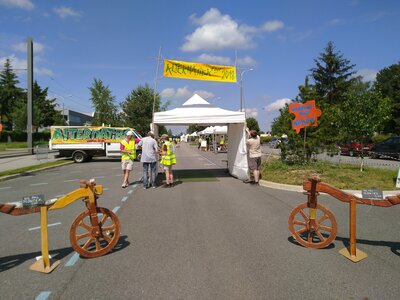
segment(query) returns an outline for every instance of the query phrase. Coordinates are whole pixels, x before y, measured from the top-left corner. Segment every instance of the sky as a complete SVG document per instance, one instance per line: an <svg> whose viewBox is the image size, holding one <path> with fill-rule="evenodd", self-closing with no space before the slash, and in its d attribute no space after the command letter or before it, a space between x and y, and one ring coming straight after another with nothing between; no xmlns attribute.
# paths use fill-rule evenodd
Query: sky
<svg viewBox="0 0 400 300"><path fill-rule="evenodd" d="M298 86L302 84L329 41L333 41L336 49L355 66L354 70L366 81L374 81L378 70L400 62L400 2L395 0L375 1L350 0L325 1L315 0L291 1L287 0L273 1L196 0L157 1L118 0L114 1L96 0L77 1L0 0L0 70L8 57L19 77L21 87L26 87L26 40L32 38L34 45L34 78L42 88L49 87L49 97L56 98L58 106L89 114L93 112L89 89L95 78L101 80L111 91L117 103L122 103L132 90L147 84L161 95L162 102L170 101L169 109L180 106L196 92L210 103L225 109L240 111L240 91L242 87L246 117L256 117L262 131L270 131L271 123L279 114L279 109L298 95ZM233 66L238 68L238 83L227 83L162 77L163 59ZM156 76L157 64L160 72Z"/></svg>

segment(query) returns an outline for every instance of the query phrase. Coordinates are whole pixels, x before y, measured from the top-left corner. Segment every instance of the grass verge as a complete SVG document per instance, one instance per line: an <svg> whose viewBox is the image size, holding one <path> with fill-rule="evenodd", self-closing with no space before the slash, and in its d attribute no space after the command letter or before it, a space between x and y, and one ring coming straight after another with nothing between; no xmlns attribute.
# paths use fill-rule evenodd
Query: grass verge
<svg viewBox="0 0 400 300"><path fill-rule="evenodd" d="M22 173L36 170L41 169L47 167L62 165L70 163L72 163L72 161L66 160L56 160L58 161L54 161L36 165L27 167L20 168L12 170L4 171L0 172L0 178L3 177L18 174Z"/></svg>
<svg viewBox="0 0 400 300"><path fill-rule="evenodd" d="M397 171L385 169L375 168L364 166L364 171L360 172L360 167L357 165L341 163L342 164L334 164L326 162L315 162L305 165L288 165L279 160L271 160L262 164L261 171L263 180L284 184L301 185L310 177L317 174L323 182L330 184L340 189L358 190L367 189L398 190L395 186L397 178Z"/></svg>

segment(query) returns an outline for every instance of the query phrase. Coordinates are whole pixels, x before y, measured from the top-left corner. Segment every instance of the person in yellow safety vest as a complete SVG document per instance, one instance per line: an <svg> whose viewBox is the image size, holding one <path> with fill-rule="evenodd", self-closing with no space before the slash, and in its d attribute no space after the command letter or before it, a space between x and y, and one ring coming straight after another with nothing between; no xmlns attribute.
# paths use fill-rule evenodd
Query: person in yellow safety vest
<svg viewBox="0 0 400 300"><path fill-rule="evenodd" d="M169 138L167 134L162 134L161 138L164 142L161 153L162 155L161 163L164 167L165 174L166 178L166 186L168 187L172 187L173 185L173 177L172 166L176 164L176 157L174 151L174 147L173 143L169 140Z"/></svg>
<svg viewBox="0 0 400 300"><path fill-rule="evenodd" d="M126 138L120 142L120 151L122 156L121 159L121 167L123 171L123 181L122 188L125 188L129 186L129 174L131 170L132 172L133 166L133 162L136 157L136 149L135 140L133 137L133 132L129 130L126 134Z"/></svg>

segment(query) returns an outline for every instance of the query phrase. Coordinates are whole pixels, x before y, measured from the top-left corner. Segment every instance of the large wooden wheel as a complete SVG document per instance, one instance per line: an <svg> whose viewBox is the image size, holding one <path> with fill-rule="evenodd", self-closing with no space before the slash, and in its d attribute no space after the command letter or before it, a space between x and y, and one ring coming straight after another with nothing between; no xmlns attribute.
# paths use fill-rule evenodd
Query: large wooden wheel
<svg viewBox="0 0 400 300"><path fill-rule="evenodd" d="M120 233L120 224L116 215L111 211L106 208L100 207L96 207L96 215L91 218L97 218L98 226L92 224L90 217L90 211L87 210L78 215L78 216L71 225L70 234L70 241L73 249L81 255L90 258L102 256L112 250L118 241Z"/></svg>
<svg viewBox="0 0 400 300"><path fill-rule="evenodd" d="M290 214L288 219L289 229L292 235L296 240L299 243L305 247L312 248L323 248L329 246L336 237L337 233L337 225L335 217L328 209L318 203L315 209L307 207L307 203L303 203L294 208Z"/></svg>

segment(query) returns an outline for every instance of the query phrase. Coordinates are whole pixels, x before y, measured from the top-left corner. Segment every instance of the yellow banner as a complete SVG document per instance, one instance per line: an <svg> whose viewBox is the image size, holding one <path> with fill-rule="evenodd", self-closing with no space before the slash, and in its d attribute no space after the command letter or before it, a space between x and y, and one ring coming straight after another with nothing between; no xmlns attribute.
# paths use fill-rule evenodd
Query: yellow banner
<svg viewBox="0 0 400 300"><path fill-rule="evenodd" d="M127 128L110 127L92 126L75 126L62 126L58 127L51 127L51 136L52 144L67 144L82 143L101 142L105 142L109 143L118 142L125 138L126 132L133 129Z"/></svg>
<svg viewBox="0 0 400 300"><path fill-rule="evenodd" d="M166 77L181 78L185 79L202 80L214 81L227 82L237 82L236 75L236 67L232 66L224 66L205 64L172 60L164 60L164 71L163 75Z"/></svg>

